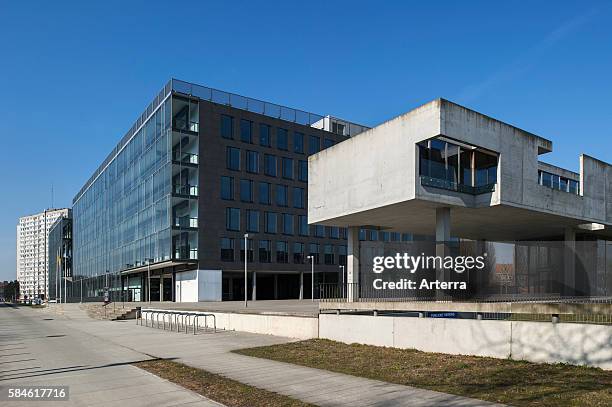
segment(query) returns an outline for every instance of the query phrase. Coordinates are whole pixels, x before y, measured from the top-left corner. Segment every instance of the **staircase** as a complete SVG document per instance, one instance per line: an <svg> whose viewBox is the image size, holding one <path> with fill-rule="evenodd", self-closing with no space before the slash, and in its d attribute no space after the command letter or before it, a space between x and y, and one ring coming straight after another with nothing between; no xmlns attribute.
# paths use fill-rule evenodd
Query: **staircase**
<svg viewBox="0 0 612 407"><path fill-rule="evenodd" d="M118 303L114 305L111 303L105 306L99 303L94 304L83 304L79 307L85 311L90 318L104 320L120 320L135 319L137 308L129 306L125 307Z"/></svg>

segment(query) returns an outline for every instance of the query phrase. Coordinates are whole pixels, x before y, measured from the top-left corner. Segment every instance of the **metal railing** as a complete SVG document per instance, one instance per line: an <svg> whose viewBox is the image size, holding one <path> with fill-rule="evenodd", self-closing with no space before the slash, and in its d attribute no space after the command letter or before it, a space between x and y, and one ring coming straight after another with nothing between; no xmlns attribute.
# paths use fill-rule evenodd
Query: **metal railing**
<svg viewBox="0 0 612 407"><path fill-rule="evenodd" d="M473 186L465 185L450 181L446 180L422 175L420 177L421 185L426 186L454 191L476 195L486 193L494 192L496 185L495 183L478 186Z"/></svg>
<svg viewBox="0 0 612 407"><path fill-rule="evenodd" d="M173 193L179 195L195 197L199 196L198 195L198 186L191 185L187 184L174 184L173 187Z"/></svg>
<svg viewBox="0 0 612 407"><path fill-rule="evenodd" d="M136 324L142 326L151 327L166 330L166 324L169 330L179 332L189 333L190 328L195 336L201 329L200 318L204 318L204 329L205 333L209 329L208 322L208 318L212 318L213 324L212 329L215 334L217 331L215 314L193 311L173 310L159 309L138 309L136 316ZM160 325L160 315L162 320Z"/></svg>
<svg viewBox="0 0 612 407"><path fill-rule="evenodd" d="M191 249L187 247L180 247L180 246L174 248L174 258L179 260L183 259L184 260L197 260L198 258L198 249Z"/></svg>
<svg viewBox="0 0 612 407"><path fill-rule="evenodd" d="M187 153L182 153L174 150L173 155L173 161L178 163L185 164L193 164L197 165L199 162L199 158L197 154Z"/></svg>
<svg viewBox="0 0 612 407"><path fill-rule="evenodd" d="M194 121L190 121L186 119L176 118L173 121L173 129L178 130L183 130L197 133L199 130L199 123Z"/></svg>
<svg viewBox="0 0 612 407"><path fill-rule="evenodd" d="M175 216L173 225L174 227L185 228L198 228L198 218L195 218L187 216L185 217L176 217Z"/></svg>

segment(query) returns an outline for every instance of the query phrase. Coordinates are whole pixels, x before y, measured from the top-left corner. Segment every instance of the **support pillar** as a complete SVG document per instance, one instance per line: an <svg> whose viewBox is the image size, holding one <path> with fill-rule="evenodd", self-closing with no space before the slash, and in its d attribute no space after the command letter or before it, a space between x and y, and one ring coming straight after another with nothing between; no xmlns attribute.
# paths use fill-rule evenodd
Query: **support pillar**
<svg viewBox="0 0 612 407"><path fill-rule="evenodd" d="M360 287L359 286L359 252L360 248L359 241L359 235L360 227L349 227L347 231L347 285L348 289L347 300L349 302L354 302L359 300Z"/></svg>
<svg viewBox="0 0 612 407"><path fill-rule="evenodd" d="M160 275L160 292L159 301L162 302L164 301L163 294L164 289L163 288L163 282L164 280L163 275Z"/></svg>
<svg viewBox="0 0 612 407"><path fill-rule="evenodd" d="M172 301L175 302L176 302L176 273L173 269L172 276L172 290L171 288L172 296Z"/></svg>
<svg viewBox="0 0 612 407"><path fill-rule="evenodd" d="M571 227L566 227L564 235L564 262L563 291L563 295L568 296L572 296L576 294L575 267L576 259L575 255L576 251L576 233L575 229Z"/></svg>
<svg viewBox="0 0 612 407"><path fill-rule="evenodd" d="M441 208L436 208L436 231L435 235L436 243L436 257L442 259L449 254L448 243L450 240L450 226L451 220L449 207L443 207ZM439 281L446 281L444 265L437 265L436 270L436 279ZM444 297L444 292L441 290L436 290L436 298L440 298Z"/></svg>
<svg viewBox="0 0 612 407"><path fill-rule="evenodd" d="M299 285L300 283L299 290L299 299L302 300L304 296L304 273L302 272L300 272Z"/></svg>
<svg viewBox="0 0 612 407"><path fill-rule="evenodd" d="M252 274L252 301L255 301L256 299L256 293L257 285L256 281L257 279L256 275L256 271L253 271Z"/></svg>
<svg viewBox="0 0 612 407"><path fill-rule="evenodd" d="M274 274L274 299L277 300L278 298L278 274Z"/></svg>

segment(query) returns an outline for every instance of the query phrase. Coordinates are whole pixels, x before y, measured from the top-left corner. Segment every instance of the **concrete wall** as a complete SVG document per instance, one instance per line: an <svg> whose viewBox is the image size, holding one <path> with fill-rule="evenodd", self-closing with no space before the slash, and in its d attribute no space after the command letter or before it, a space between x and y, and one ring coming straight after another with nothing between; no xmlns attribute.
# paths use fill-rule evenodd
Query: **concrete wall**
<svg viewBox="0 0 612 407"><path fill-rule="evenodd" d="M612 369L612 326L588 324L574 324L566 323L556 324L541 322L500 321L394 317L351 315L321 314L319 320L319 337L349 343L355 343L402 348L411 348L423 351L482 356L553 363L560 362L601 367L605 369Z"/></svg>

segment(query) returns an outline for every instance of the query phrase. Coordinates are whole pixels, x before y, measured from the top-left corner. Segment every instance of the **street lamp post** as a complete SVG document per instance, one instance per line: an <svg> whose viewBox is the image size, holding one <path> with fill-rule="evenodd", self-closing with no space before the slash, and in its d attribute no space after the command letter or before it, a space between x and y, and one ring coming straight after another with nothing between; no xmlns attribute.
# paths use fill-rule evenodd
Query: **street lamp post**
<svg viewBox="0 0 612 407"><path fill-rule="evenodd" d="M244 305L246 309L248 306L248 293L247 274L248 270L247 266L248 262L248 257L247 253L248 247L248 240L249 234L247 233L245 234L244 235Z"/></svg>
<svg viewBox="0 0 612 407"><path fill-rule="evenodd" d="M311 295L313 303L314 301L314 256L310 255L306 258L309 259L311 263Z"/></svg>
<svg viewBox="0 0 612 407"><path fill-rule="evenodd" d="M340 269L341 269L342 277L342 296L344 297L345 278L344 274L345 272L345 266L343 265L339 265Z"/></svg>

